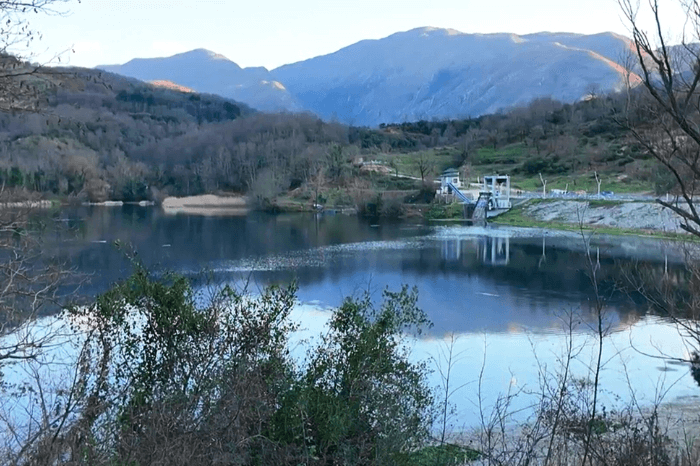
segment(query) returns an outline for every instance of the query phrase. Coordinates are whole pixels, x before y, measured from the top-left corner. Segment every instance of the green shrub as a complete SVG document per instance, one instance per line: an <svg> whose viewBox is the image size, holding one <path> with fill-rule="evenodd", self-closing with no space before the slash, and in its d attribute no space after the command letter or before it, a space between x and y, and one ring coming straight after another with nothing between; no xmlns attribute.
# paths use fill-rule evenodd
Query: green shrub
<svg viewBox="0 0 700 466"><path fill-rule="evenodd" d="M416 450L428 438L432 400L430 389L425 385L426 365L408 362L408 352L402 337L407 330L418 331L428 323L424 313L417 308L417 291L404 287L398 294L386 291L384 304L376 309L368 295L361 299L346 299L330 321L330 332L324 336L320 347L311 349L308 355L308 367L284 400L274 420L271 436L279 442L297 444L322 464L356 464L377 465L410 464L408 453Z"/></svg>
<svg viewBox="0 0 700 466"><path fill-rule="evenodd" d="M295 301L295 287L265 289L255 298L226 287L204 294L195 291L186 278L172 273L155 278L139 265L133 276L99 297L93 306L72 309L71 315L91 329L78 366L79 380L71 393L70 403L80 407L79 416L67 432L46 443L48 450L33 454L37 465L58 463L57 457L75 464L154 464L327 465L331 464L408 465L411 454L425 445L431 423L432 397L425 381L426 365L410 363L403 336L428 324L425 315L416 307L417 291L404 288L396 293L386 292L383 304L376 308L369 297L346 300L333 316L321 343L308 349L308 362L300 368L289 354L289 337L295 326L287 319Z"/></svg>

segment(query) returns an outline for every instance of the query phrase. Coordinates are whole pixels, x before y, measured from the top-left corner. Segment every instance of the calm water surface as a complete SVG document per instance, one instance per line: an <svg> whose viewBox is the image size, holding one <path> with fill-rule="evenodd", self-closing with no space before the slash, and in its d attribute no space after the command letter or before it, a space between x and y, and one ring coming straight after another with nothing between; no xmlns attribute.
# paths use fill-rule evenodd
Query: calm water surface
<svg viewBox="0 0 700 466"><path fill-rule="evenodd" d="M350 216L276 215L253 214L243 217L169 216L154 208L126 206L122 208L94 207L63 211L53 220L69 225L78 234L57 236L55 244L60 255L80 271L94 276L85 291L89 293L101 292L112 282L129 274L130 268L122 253L113 246L115 241L132 245L144 262L152 268L173 270L196 277L202 270L209 271L216 281L229 282L249 281L255 285L298 281L300 301L337 306L345 296L369 292L378 297L386 286L395 290L404 284L418 287L421 306L435 324L434 332L509 332L519 328L541 331L556 330L562 311L579 311L586 316L592 294L583 239L577 235L496 227L432 226L408 222L375 224ZM623 293L607 293L620 278L620 267L637 261L663 271L680 269L683 256L673 244L638 238L593 238L591 242L592 257L616 321L623 323L637 320L646 311L642 302L634 303Z"/></svg>
<svg viewBox="0 0 700 466"><path fill-rule="evenodd" d="M254 286L297 280L300 304L295 313L309 339L318 334L329 315L329 309L341 303L343 297L369 292L379 300L383 288L397 289L403 284L419 287L419 304L435 325L425 337L413 343L416 358L437 358L454 332L459 361L454 370L454 382L467 385L454 396L461 423L473 424L476 377L486 361L482 391L491 402L499 392L537 386L538 368L534 355L552 369L566 344L563 316L572 311L580 322L575 333L576 344L585 347L574 370L583 376L595 355L590 304L593 297L583 239L578 235L527 229L426 225L410 221L373 223L350 216L277 215L253 214L242 217L167 216L157 208L126 206L122 208L88 207L62 211L52 220L76 230L78 235L58 234L48 240L55 250L81 272L94 275L85 291L93 294L105 290L111 282L129 275L129 264L112 244L116 241L132 245L147 266L186 273L197 279L204 268L217 283L250 283ZM626 293L613 291L621 279L620 268L639 262L661 273L679 273L683 256L677 245L649 239L622 237L594 237L590 238L591 256L607 299L606 321L613 331L604 348L607 363L602 376L610 404L618 397L629 399L628 373L635 382L638 399L652 399L661 387L669 387L669 399L699 394L685 366L672 365L640 355L640 351L658 353L659 348L679 357L688 352L674 327L648 314L643 299L632 300ZM437 386L441 379L434 373L430 382Z"/></svg>

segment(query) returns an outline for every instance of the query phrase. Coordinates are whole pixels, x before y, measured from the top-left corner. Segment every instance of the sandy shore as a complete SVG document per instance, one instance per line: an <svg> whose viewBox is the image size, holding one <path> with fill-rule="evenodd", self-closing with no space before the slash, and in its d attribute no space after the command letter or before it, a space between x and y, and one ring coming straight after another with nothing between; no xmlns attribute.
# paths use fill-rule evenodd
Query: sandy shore
<svg viewBox="0 0 700 466"><path fill-rule="evenodd" d="M53 206L53 202L49 200L38 200L34 201L24 201L10 202L0 203L0 208L17 209L27 209L46 208L50 208Z"/></svg>
<svg viewBox="0 0 700 466"><path fill-rule="evenodd" d="M245 197L238 195L225 196L219 195L208 194L203 195L184 197L169 197L163 200L161 205L164 211L169 214L183 213L201 215L244 215L248 213L248 205Z"/></svg>

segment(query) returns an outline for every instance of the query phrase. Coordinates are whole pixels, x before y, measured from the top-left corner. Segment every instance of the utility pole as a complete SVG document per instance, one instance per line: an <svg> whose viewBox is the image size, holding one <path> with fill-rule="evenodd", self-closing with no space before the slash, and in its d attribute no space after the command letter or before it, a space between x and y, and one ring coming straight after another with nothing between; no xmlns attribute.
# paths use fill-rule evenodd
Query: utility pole
<svg viewBox="0 0 700 466"><path fill-rule="evenodd" d="M543 185L543 198L546 198L546 185L547 181L543 179L542 175L540 172L539 175L541 181Z"/></svg>

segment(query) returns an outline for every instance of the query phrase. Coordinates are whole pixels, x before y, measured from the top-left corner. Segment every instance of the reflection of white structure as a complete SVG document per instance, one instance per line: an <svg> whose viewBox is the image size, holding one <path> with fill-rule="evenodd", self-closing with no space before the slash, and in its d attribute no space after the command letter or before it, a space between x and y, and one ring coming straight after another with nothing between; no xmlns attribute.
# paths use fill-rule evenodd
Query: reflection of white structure
<svg viewBox="0 0 700 466"><path fill-rule="evenodd" d="M547 263L546 252L546 240L544 235L542 238L542 254L538 262L538 268L541 268L543 264Z"/></svg>
<svg viewBox="0 0 700 466"><path fill-rule="evenodd" d="M461 240L454 239L456 240L446 240L442 242L442 258L447 261L458 261L461 259L462 249Z"/></svg>
<svg viewBox="0 0 700 466"><path fill-rule="evenodd" d="M498 209L510 209L512 206L510 199L511 190L510 183L510 177L507 175L493 175L489 176L484 176L483 191L490 194L489 205L489 210Z"/></svg>
<svg viewBox="0 0 700 466"><path fill-rule="evenodd" d="M483 263L497 266L509 264L509 237L482 237L481 254L481 259Z"/></svg>

